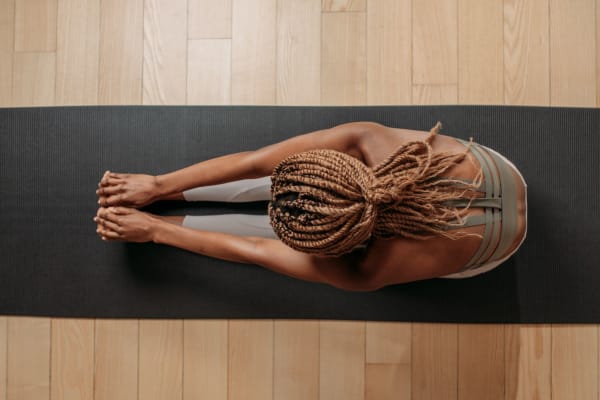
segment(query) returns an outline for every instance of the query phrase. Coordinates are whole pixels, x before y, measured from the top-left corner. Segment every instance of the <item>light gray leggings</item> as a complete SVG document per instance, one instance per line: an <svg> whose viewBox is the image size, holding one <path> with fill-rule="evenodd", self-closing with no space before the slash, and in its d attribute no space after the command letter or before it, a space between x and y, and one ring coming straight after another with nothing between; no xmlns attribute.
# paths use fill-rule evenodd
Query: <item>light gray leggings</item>
<svg viewBox="0 0 600 400"><path fill-rule="evenodd" d="M271 199L271 180L270 175L262 178L241 180L229 182L223 184L204 186L184 191L183 195L186 201L244 202L267 201ZM247 236L258 236L270 238L277 238L270 224L268 215L228 214L218 215L194 216L185 215L183 222L183 226L195 229Z"/></svg>

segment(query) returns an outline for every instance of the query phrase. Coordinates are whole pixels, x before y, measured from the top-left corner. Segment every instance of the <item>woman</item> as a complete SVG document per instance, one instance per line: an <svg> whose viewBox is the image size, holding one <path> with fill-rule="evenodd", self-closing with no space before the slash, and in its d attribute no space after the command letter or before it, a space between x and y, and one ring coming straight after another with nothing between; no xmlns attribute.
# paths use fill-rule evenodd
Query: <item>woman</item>
<svg viewBox="0 0 600 400"><path fill-rule="evenodd" d="M486 272L503 262L519 248L526 235L526 183L514 165L496 152L472 141L468 142L440 134L439 121L429 132L392 128L369 122L355 122L305 134L256 150L218 157L163 175L105 173L97 191L100 207L95 219L101 239L140 242L151 241L230 261L256 264L295 278L328 284L345 290L372 291L387 285L438 277L463 278ZM154 201L168 199L227 201L269 200L268 216L162 217L135 210Z"/></svg>

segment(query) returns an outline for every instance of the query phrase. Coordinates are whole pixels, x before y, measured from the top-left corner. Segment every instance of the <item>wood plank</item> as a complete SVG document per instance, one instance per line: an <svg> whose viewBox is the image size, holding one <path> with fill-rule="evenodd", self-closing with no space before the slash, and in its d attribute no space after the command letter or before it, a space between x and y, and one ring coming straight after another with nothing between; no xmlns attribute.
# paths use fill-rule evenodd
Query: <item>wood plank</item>
<svg viewBox="0 0 600 400"><path fill-rule="evenodd" d="M595 48L594 44L595 28L595 0L550 0L550 98L552 106L594 106L596 101L596 87L593 83L595 79Z"/></svg>
<svg viewBox="0 0 600 400"><path fill-rule="evenodd" d="M183 362L183 320L139 320L139 398L147 400L159 399L172 400L182 400Z"/></svg>
<svg viewBox="0 0 600 400"><path fill-rule="evenodd" d="M347 321L320 321L320 399L341 400L364 400L365 384L365 336L366 327L365 322Z"/></svg>
<svg viewBox="0 0 600 400"><path fill-rule="evenodd" d="M504 96L505 104L514 105L548 105L550 98L549 92L550 88L549 41L549 25L548 13L539 11L548 9L548 0L505 0L504 7Z"/></svg>
<svg viewBox="0 0 600 400"><path fill-rule="evenodd" d="M411 358L412 324L408 323L386 322L366 322L366 362L375 364L382 363L410 364Z"/></svg>
<svg viewBox="0 0 600 400"><path fill-rule="evenodd" d="M368 364L366 367L366 381L365 400L411 400L411 368L410 364Z"/></svg>
<svg viewBox="0 0 600 400"><path fill-rule="evenodd" d="M138 398L138 367L139 325L138 321L122 319L117 320L105 319L96 319L95 346L95 367L94 400L129 400Z"/></svg>
<svg viewBox="0 0 600 400"><path fill-rule="evenodd" d="M12 75L13 63L14 41L14 25L15 7L14 0L0 0L0 107L7 107L11 105L12 99Z"/></svg>
<svg viewBox="0 0 600 400"><path fill-rule="evenodd" d="M596 0L596 17L595 21L596 29L596 100L596 106L600 108L600 0ZM600 392L599 394L599 400L600 400Z"/></svg>
<svg viewBox="0 0 600 400"><path fill-rule="evenodd" d="M51 399L82 400L93 399L94 367L94 319L75 319L57 318L52 320L51 345Z"/></svg>
<svg viewBox="0 0 600 400"><path fill-rule="evenodd" d="M231 39L201 39L199 40L190 40L188 46L187 91L187 104L200 104L223 105L231 103Z"/></svg>
<svg viewBox="0 0 600 400"><path fill-rule="evenodd" d="M187 0L144 0L144 46L143 69L143 104L162 105L185 104L186 99L187 71Z"/></svg>
<svg viewBox="0 0 600 400"><path fill-rule="evenodd" d="M232 0L219 1L209 0L188 0L188 39L204 39L231 38L232 10Z"/></svg>
<svg viewBox="0 0 600 400"><path fill-rule="evenodd" d="M413 71L413 84L457 84L457 4L457 0L422 0L413 2L413 61L412 65Z"/></svg>
<svg viewBox="0 0 600 400"><path fill-rule="evenodd" d="M505 363L506 367L505 400L542 400L551 398L551 345L552 333L550 325L505 325Z"/></svg>
<svg viewBox="0 0 600 400"><path fill-rule="evenodd" d="M273 385L274 399L299 400L319 400L319 345L319 321L274 321L274 376Z"/></svg>
<svg viewBox="0 0 600 400"><path fill-rule="evenodd" d="M276 0L233 0L232 51L232 103L237 104L275 104L276 90Z"/></svg>
<svg viewBox="0 0 600 400"><path fill-rule="evenodd" d="M456 84L452 84L448 85L413 85L412 90L412 104L418 105L419 104L427 105L440 104L456 104L458 96L458 88Z"/></svg>
<svg viewBox="0 0 600 400"><path fill-rule="evenodd" d="M28 317L8 317L7 371L6 394L7 399L34 399L39 400L50 399L50 346L51 322L50 318Z"/></svg>
<svg viewBox="0 0 600 400"><path fill-rule="evenodd" d="M7 350L8 334L7 329L8 321L8 317L0 317L0 400L6 400L6 394L7 384L6 380L7 374Z"/></svg>
<svg viewBox="0 0 600 400"><path fill-rule="evenodd" d="M504 326L499 324L461 324L458 328L458 399L474 399L504 400L505 364Z"/></svg>
<svg viewBox="0 0 600 400"><path fill-rule="evenodd" d="M228 384L229 396L228 400L268 400L273 398L273 320L229 320L229 379Z"/></svg>
<svg viewBox="0 0 600 400"><path fill-rule="evenodd" d="M371 105L396 104L411 104L412 90L412 40L411 36L412 28L412 2L408 0L372 0L368 2L367 19L367 103Z"/></svg>
<svg viewBox="0 0 600 400"><path fill-rule="evenodd" d="M16 107L21 106L49 106L54 104L55 94L55 53L22 53L14 53L12 105Z"/></svg>
<svg viewBox="0 0 600 400"><path fill-rule="evenodd" d="M367 0L322 0L322 11L326 12L337 11L354 11L365 12Z"/></svg>
<svg viewBox="0 0 600 400"><path fill-rule="evenodd" d="M143 25L143 0L132 0L124 2L117 0L101 0L100 40L99 69L98 79L99 83L98 104L140 104L142 100Z"/></svg>
<svg viewBox="0 0 600 400"><path fill-rule="evenodd" d="M299 2L295 0L281 0L278 2L277 15L277 84L276 100L277 104L294 105L320 105L320 99L321 25L320 0L310 0Z"/></svg>
<svg viewBox="0 0 600 400"><path fill-rule="evenodd" d="M75 105L96 104L98 97L98 68L99 44L100 0L59 0L58 7L56 67L56 105Z"/></svg>
<svg viewBox="0 0 600 400"><path fill-rule="evenodd" d="M216 400L227 400L228 386L228 320L184 320L184 361L183 400L207 399Z"/></svg>
<svg viewBox="0 0 600 400"><path fill-rule="evenodd" d="M366 40L365 13L327 13L322 15L321 94L321 103L325 105L341 105L364 104L366 100Z"/></svg>
<svg viewBox="0 0 600 400"><path fill-rule="evenodd" d="M413 323L412 348L412 400L431 399L457 399L458 359L458 324L443 324Z"/></svg>
<svg viewBox="0 0 600 400"><path fill-rule="evenodd" d="M56 50L56 38L57 0L16 0L15 9L15 51L24 52L52 52Z"/></svg>
<svg viewBox="0 0 600 400"><path fill-rule="evenodd" d="M598 377L599 373L598 358L598 327L594 325L552 325L552 400L575 399L582 400L597 400L598 392Z"/></svg>
<svg viewBox="0 0 600 400"><path fill-rule="evenodd" d="M503 0L459 0L458 5L458 46L458 63L460 67L458 71L458 100L460 104L503 104L504 90L503 78L504 74L503 57Z"/></svg>

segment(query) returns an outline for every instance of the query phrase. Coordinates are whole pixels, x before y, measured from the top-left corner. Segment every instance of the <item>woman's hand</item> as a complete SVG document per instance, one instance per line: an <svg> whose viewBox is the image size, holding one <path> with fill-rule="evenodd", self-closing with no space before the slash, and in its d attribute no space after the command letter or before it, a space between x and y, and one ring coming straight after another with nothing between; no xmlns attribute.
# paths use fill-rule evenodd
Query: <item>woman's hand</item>
<svg viewBox="0 0 600 400"><path fill-rule="evenodd" d="M98 204L105 207L112 206L123 206L139 208L151 203L159 198L161 194L159 189L159 185L155 176L143 174L123 174L106 171L98 186L96 193L99 197Z"/></svg>
<svg viewBox="0 0 600 400"><path fill-rule="evenodd" d="M111 240L135 242L146 242L153 241L157 226L162 222L150 214L135 209L123 207L110 207L108 208L100 207L94 220L97 224L97 233L101 236L103 240Z"/></svg>

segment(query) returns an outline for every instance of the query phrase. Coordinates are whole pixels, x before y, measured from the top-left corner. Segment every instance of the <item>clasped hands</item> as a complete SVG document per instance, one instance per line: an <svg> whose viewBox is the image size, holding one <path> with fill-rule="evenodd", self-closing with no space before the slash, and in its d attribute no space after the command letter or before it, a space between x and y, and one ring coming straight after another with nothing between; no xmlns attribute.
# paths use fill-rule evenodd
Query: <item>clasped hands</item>
<svg viewBox="0 0 600 400"><path fill-rule="evenodd" d="M97 226L96 231L102 240L138 242L146 242L153 241L157 226L161 223L159 219L148 213L140 211L135 208L148 204L155 200L156 196L155 188L156 184L154 177L148 175L134 174L119 174L106 171L98 185L96 192L99 198L98 203L100 207L93 219Z"/></svg>

